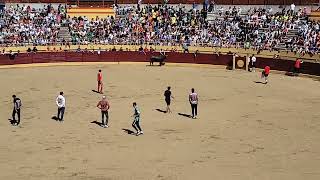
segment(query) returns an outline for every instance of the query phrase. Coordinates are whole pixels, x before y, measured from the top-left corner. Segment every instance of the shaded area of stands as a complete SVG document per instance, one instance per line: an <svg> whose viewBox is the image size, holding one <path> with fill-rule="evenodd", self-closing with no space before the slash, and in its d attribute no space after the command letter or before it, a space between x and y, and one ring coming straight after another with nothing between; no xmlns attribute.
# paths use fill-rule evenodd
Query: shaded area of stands
<svg viewBox="0 0 320 180"><path fill-rule="evenodd" d="M99 53L97 52L52 52L30 53L24 53L18 54L14 57L7 55L0 55L0 65L28 64L31 63L43 63L66 62L145 62L147 66L151 56L160 54L156 53L146 53L134 51L103 51ZM209 64L216 65L223 65L228 66L232 65L232 55L228 55L206 54L201 53L196 55L193 53L184 53L168 52L166 62L175 63ZM294 61L288 60L277 59L269 58L257 57L257 62L256 64L258 68L262 68L269 64L272 70L287 71L291 71L294 65ZM305 74L316 75L320 75L320 63L304 62L302 66L301 72Z"/></svg>

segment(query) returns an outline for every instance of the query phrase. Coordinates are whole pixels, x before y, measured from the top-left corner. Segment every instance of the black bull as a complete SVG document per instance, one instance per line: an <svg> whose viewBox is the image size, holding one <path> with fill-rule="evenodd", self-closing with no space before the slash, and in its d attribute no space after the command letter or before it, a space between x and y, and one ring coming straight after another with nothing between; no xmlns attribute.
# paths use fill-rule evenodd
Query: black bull
<svg viewBox="0 0 320 180"><path fill-rule="evenodd" d="M168 56L162 55L158 55L160 56L152 56L150 59L150 65L153 65L154 62L159 62L159 66L161 66L165 64L164 62L167 57Z"/></svg>

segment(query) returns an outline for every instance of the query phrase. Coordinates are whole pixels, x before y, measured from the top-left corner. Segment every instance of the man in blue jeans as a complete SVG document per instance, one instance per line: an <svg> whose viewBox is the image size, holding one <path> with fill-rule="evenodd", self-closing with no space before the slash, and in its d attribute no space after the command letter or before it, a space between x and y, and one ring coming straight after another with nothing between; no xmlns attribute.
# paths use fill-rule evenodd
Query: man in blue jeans
<svg viewBox="0 0 320 180"><path fill-rule="evenodd" d="M64 117L65 107L65 97L63 95L64 93L62 92L61 91L56 99L56 103L58 107L58 112L57 117L60 122L62 122Z"/></svg>

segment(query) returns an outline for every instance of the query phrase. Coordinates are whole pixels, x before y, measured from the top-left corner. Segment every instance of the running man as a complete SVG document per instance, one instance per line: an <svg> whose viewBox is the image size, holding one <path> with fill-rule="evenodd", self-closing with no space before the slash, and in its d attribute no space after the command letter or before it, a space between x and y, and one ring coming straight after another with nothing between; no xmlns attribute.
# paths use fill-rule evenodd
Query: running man
<svg viewBox="0 0 320 180"><path fill-rule="evenodd" d="M58 107L57 119L61 122L65 121L63 120L65 111L65 97L63 95L65 94L62 92L61 91L56 99L56 104Z"/></svg>
<svg viewBox="0 0 320 180"><path fill-rule="evenodd" d="M166 113L171 113L170 105L171 103L171 98L174 99L174 97L172 95L171 91L171 87L169 87L171 86L167 87L167 89L164 93L166 105L167 105L166 109Z"/></svg>
<svg viewBox="0 0 320 180"><path fill-rule="evenodd" d="M143 132L141 129L140 124L140 114L141 114L136 103L137 102L133 102L134 114L132 115L134 118L134 122L133 120L132 126L137 132L136 131L136 136L138 136L144 133Z"/></svg>
<svg viewBox="0 0 320 180"><path fill-rule="evenodd" d="M101 69L100 69L97 75L98 88L97 91L101 94L103 94L102 90L103 92L103 88L102 75Z"/></svg>
<svg viewBox="0 0 320 180"><path fill-rule="evenodd" d="M197 113L198 99L198 95L199 94L195 93L194 87L193 89L192 87L191 92L189 95L189 102L191 106L192 112L192 118L195 119L197 118Z"/></svg>
<svg viewBox="0 0 320 180"><path fill-rule="evenodd" d="M268 76L270 72L270 67L269 66L265 66L265 67L261 75L261 78L264 79L264 83L267 84L268 82Z"/></svg>
<svg viewBox="0 0 320 180"><path fill-rule="evenodd" d="M108 116L108 111L110 107L110 105L106 98L106 96L102 96L102 100L99 101L97 105L97 106L101 111L102 118L102 122L101 127L106 128L110 127L108 125L109 114ZM104 116L107 119L105 120L104 121Z"/></svg>
<svg viewBox="0 0 320 180"><path fill-rule="evenodd" d="M12 96L13 100L13 104L14 104L12 115L12 119L13 121L12 125L17 126L20 124L20 116L21 108L22 104L20 98L17 98L16 95L14 95ZM17 113L17 115L18 119L16 121L15 117Z"/></svg>

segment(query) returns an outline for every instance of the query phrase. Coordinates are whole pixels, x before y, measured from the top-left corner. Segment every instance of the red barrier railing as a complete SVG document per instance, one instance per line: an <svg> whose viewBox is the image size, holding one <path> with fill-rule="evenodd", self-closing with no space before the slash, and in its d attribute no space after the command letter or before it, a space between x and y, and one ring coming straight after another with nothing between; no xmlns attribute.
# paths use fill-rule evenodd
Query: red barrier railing
<svg viewBox="0 0 320 180"><path fill-rule="evenodd" d="M10 54L4 54L0 55L0 65L28 64L33 63L43 63L66 62L144 62L148 63L151 56L160 54L158 52L150 53L152 52L143 53L145 52L131 51L102 51L98 53L97 51L93 52L44 52L32 53ZM201 53L198 54L190 53L168 52L165 62L174 63L183 63L202 64L206 64L232 66L232 55L205 54ZM272 70L291 71L294 65L294 61L282 59L267 58L257 57L257 61L256 64L258 68L263 68L268 64ZM320 75L320 63L306 62L302 64L301 72L307 74Z"/></svg>

